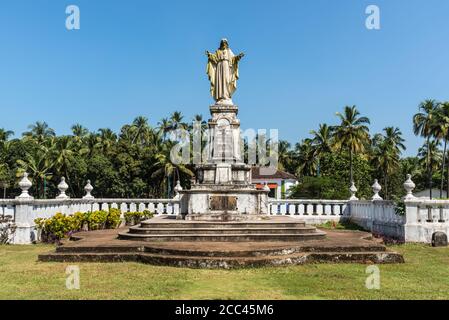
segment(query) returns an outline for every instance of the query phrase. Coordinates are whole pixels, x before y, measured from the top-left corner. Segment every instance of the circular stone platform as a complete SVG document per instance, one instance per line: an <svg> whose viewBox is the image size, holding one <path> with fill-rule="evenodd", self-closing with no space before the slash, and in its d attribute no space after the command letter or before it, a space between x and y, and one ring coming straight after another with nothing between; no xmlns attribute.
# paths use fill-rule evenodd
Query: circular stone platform
<svg viewBox="0 0 449 320"><path fill-rule="evenodd" d="M58 247L55 252L39 256L39 261L76 262L124 262L129 261L168 266L199 268L228 268L293 265L309 263L399 263L405 262L400 254L390 251L378 241L373 239L370 234L356 231L326 231L327 236L321 239L302 241L269 241L257 242L251 241L237 242L177 241L153 242L134 240L118 240L118 234L127 234L128 229L119 229L78 233Z"/></svg>

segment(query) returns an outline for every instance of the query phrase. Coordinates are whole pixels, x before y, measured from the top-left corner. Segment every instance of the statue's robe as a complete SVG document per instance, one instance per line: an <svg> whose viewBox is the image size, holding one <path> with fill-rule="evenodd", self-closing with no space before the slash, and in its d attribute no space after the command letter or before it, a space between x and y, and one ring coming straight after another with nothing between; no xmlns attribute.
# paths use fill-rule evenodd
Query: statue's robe
<svg viewBox="0 0 449 320"><path fill-rule="evenodd" d="M231 49L218 49L215 53L210 55L207 67L207 72L211 85L211 94L217 102L222 101L232 101L231 98L237 87L237 80L239 79L238 66L238 57L234 55Z"/></svg>

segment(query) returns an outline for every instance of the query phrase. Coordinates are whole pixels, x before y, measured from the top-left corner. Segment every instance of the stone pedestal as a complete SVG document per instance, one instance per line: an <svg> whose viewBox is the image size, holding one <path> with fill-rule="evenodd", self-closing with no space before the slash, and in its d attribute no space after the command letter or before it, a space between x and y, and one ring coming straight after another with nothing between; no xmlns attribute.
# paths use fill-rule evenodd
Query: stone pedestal
<svg viewBox="0 0 449 320"><path fill-rule="evenodd" d="M197 179L190 189L181 191L181 214L186 220L201 221L228 221L257 220L268 214L268 195L269 191L256 189L251 180L251 166L244 164L242 156L242 145L240 135L240 122L237 117L239 107L232 105L215 105L210 107L212 118L209 122L209 143L208 158L205 164L197 166Z"/></svg>

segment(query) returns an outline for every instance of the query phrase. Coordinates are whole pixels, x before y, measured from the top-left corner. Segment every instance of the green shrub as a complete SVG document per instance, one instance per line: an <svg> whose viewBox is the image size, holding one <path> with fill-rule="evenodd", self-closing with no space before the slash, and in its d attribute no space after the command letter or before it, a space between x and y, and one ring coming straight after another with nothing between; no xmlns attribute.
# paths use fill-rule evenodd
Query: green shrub
<svg viewBox="0 0 449 320"><path fill-rule="evenodd" d="M154 213L148 210L146 210L142 212L126 212L124 215L126 224L129 225L134 225L138 224L143 220L149 219L153 218L154 214Z"/></svg>
<svg viewBox="0 0 449 320"><path fill-rule="evenodd" d="M405 216L406 210L405 202L401 200L395 202L395 212L396 214L401 216Z"/></svg>
<svg viewBox="0 0 449 320"><path fill-rule="evenodd" d="M64 238L70 231L72 231L75 224L72 216L67 216L61 213L56 213L52 218L46 219L36 219L35 222L38 228L42 229L42 240L45 242L54 242Z"/></svg>
<svg viewBox="0 0 449 320"><path fill-rule="evenodd" d="M41 218L35 219L36 228L40 229L42 233L42 242L59 242L60 240L73 233L81 231L86 224L90 230L115 229L121 224L121 210L112 208L109 212L100 210L101 211L88 212L84 213L80 212L75 213L72 215L66 215L59 213L50 218L46 219Z"/></svg>
<svg viewBox="0 0 449 320"><path fill-rule="evenodd" d="M77 231L81 231L86 223L88 224L88 215L87 213L77 212L73 214L72 219L72 231L77 232Z"/></svg>
<svg viewBox="0 0 449 320"><path fill-rule="evenodd" d="M154 213L148 210L145 210L141 213L143 213L143 218L146 219L150 219L154 217Z"/></svg>
<svg viewBox="0 0 449 320"><path fill-rule="evenodd" d="M99 210L92 212L88 213L88 220L89 230L98 230L105 229L106 227L107 220L108 216L108 211Z"/></svg>
<svg viewBox="0 0 449 320"><path fill-rule="evenodd" d="M109 229L114 229L120 226L121 222L121 210L113 208L111 208L107 217L106 226Z"/></svg>
<svg viewBox="0 0 449 320"><path fill-rule="evenodd" d="M129 225L134 225L139 224L143 216L143 212L126 212L124 215L126 224Z"/></svg>

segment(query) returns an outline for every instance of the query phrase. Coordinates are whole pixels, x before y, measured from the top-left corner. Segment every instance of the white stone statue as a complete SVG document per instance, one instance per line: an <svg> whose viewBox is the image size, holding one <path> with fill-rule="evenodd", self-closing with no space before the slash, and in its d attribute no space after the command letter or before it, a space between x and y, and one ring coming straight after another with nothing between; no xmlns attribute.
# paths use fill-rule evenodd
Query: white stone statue
<svg viewBox="0 0 449 320"><path fill-rule="evenodd" d="M243 52L236 56L229 47L228 41L225 39L221 39L220 48L214 53L206 52L208 59L207 72L211 85L211 93L217 104L233 105L232 97L237 87L237 81L239 78L239 72L238 63L244 55Z"/></svg>

